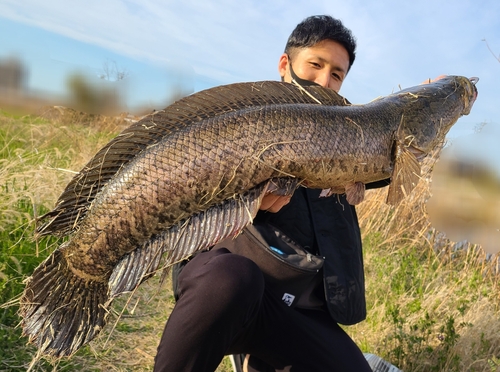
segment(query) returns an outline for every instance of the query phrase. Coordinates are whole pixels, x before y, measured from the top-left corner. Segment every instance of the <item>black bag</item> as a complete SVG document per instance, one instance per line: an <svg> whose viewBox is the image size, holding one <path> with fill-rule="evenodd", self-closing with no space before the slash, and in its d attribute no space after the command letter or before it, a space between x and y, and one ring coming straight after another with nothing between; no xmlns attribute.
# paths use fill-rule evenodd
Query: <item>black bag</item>
<svg viewBox="0 0 500 372"><path fill-rule="evenodd" d="M267 289L290 307L313 308L321 306L324 302L315 297L313 292L315 287L323 279L320 270L323 266L324 258L310 253L287 237L276 228L268 224L261 225L250 225L244 229L240 235L233 239L226 239L213 248L224 247L233 253L247 257L256 263L264 274Z"/></svg>

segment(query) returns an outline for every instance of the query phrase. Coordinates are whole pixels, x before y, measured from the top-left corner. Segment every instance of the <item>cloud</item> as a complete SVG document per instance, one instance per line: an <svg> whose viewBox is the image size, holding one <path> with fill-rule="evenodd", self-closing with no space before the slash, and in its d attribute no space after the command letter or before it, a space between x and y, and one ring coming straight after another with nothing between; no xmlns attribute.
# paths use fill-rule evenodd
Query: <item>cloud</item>
<svg viewBox="0 0 500 372"><path fill-rule="evenodd" d="M240 66L256 66L260 70L270 56L278 56L291 29L304 17L316 13L330 13L339 16L357 34L360 44L360 53L368 65L383 66L384 56L389 56L394 60L390 70L404 72L408 65L419 61L430 62L438 49L440 58L450 59L463 56L469 48L471 38L476 38L472 27L463 26L464 19L471 19L471 25L491 16L491 12L478 13L477 6L462 1L451 6L444 4L438 7L431 0L412 3L394 1L369 3L358 1L348 5L342 2L327 2L311 7L308 1L297 1L293 5L283 1L270 1L266 3L251 0L231 1L226 0L210 1L185 0L181 3L161 2L153 0L137 1L110 0L105 2L94 0L85 1L77 0L70 6L62 0L49 0L45 1L25 0L21 6L14 0L4 0L1 6L2 16L34 25L88 43L94 44L134 58L159 62L167 60L183 60L196 65L197 70L224 79L241 75ZM492 2L492 12L500 7Z"/></svg>
<svg viewBox="0 0 500 372"><path fill-rule="evenodd" d="M22 4L14 0L3 0L0 4L0 14L4 17L35 26L142 61L160 65L168 62L194 70L198 80L213 85L242 81L278 78L276 63L289 34L295 25L305 17L314 14L329 14L341 18L358 38L358 58L342 90L353 102L364 103L376 97L442 74L456 74L480 77L480 95L474 111L468 119L477 121L476 112L481 112L485 118L495 119L496 100L486 92L497 91L500 74L500 66L487 49L482 39L487 38L493 48L500 54L500 26L496 18L500 11L500 3L492 0L482 2L480 6L470 0L448 3L425 0L411 3L392 0L380 2L368 2L357 0L351 2L326 0L312 4L307 0L299 0L292 3L284 0L242 0L237 2L226 0L211 1L187 0L181 2L150 0L111 0L104 2L96 0L76 0L69 4L61 0L24 0Z"/></svg>
<svg viewBox="0 0 500 372"><path fill-rule="evenodd" d="M183 61L192 65L198 73L228 82L240 75L241 66L257 63L257 69L261 69L260 61L263 53L269 56L269 27L278 22L272 16L264 17L251 1L241 1L237 3L228 1L215 3L189 0L176 4L165 4L155 1L128 2L113 0L103 2L94 0L73 2L71 6L60 0L51 0L43 2L26 0L21 8L16 2L7 0L0 5L2 16L51 31L86 43L93 44L136 59L159 63L167 61Z"/></svg>

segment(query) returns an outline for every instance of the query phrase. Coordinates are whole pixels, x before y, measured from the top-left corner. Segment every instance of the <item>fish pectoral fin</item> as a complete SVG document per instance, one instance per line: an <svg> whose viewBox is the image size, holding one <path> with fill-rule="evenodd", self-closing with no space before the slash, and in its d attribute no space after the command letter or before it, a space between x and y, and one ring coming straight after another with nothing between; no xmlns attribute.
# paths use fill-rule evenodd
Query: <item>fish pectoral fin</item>
<svg viewBox="0 0 500 372"><path fill-rule="evenodd" d="M360 203L364 200L365 191L365 187L364 183L360 182L356 182L346 186L345 191L346 195L346 199L350 205L356 205Z"/></svg>
<svg viewBox="0 0 500 372"><path fill-rule="evenodd" d="M396 205L404 198L409 195L420 179L421 169L419 162L413 152L399 142L397 142L396 146L393 172L390 183L386 202L390 205Z"/></svg>

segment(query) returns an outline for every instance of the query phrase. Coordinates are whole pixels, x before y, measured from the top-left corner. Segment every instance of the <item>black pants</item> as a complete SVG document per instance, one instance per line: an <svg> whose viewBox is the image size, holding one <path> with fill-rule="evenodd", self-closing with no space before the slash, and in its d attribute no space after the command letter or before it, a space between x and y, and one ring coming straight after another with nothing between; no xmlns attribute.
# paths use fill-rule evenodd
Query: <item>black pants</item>
<svg viewBox="0 0 500 372"><path fill-rule="evenodd" d="M155 371L181 372L185 371L202 372L215 371L225 354L250 354L269 365L276 371L313 372L353 371L358 372L371 371L362 353L352 340L330 317L326 311L293 309L267 293L261 271L252 261L222 248L199 254L185 266L178 279L179 297L164 330L155 360Z"/></svg>

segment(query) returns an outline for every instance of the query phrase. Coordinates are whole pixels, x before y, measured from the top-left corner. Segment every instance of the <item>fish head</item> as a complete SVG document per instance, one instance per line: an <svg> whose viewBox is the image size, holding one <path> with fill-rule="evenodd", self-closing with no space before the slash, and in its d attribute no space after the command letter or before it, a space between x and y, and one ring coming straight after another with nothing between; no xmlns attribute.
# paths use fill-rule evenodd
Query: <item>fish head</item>
<svg viewBox="0 0 500 372"><path fill-rule="evenodd" d="M401 91L397 93L404 103L405 107L397 133L397 140L411 151L419 160L428 154L444 141L446 134L462 115L469 114L477 97L477 90L476 85L478 78L467 78L460 76L447 76L428 84L424 84Z"/></svg>

